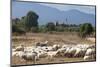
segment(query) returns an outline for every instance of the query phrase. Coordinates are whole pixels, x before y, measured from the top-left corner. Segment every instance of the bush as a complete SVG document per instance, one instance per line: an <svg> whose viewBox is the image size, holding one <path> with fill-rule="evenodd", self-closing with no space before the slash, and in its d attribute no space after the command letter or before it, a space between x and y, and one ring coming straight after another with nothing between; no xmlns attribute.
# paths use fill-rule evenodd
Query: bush
<svg viewBox="0 0 100 67"><path fill-rule="evenodd" d="M55 31L55 24L53 22L49 22L46 26L47 30L50 31Z"/></svg>
<svg viewBox="0 0 100 67"><path fill-rule="evenodd" d="M36 27L32 27L30 31L33 32L38 32L38 28Z"/></svg>
<svg viewBox="0 0 100 67"><path fill-rule="evenodd" d="M61 26L57 27L56 26L56 31L60 32L64 32L64 28Z"/></svg>
<svg viewBox="0 0 100 67"><path fill-rule="evenodd" d="M16 34L25 34L26 32L24 28L19 27L16 25L12 25L12 32L15 33L16 31Z"/></svg>
<svg viewBox="0 0 100 67"><path fill-rule="evenodd" d="M83 23L85 24L81 24L80 29L80 36L83 37L90 36L88 35L92 34L93 30L93 28L91 24L89 23Z"/></svg>

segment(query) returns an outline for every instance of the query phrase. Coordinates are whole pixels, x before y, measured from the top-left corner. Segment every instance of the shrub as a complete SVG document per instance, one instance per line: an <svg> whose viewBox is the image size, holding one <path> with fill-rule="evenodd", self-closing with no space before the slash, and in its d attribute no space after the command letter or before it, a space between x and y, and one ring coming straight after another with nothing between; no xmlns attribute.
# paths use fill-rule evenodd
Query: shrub
<svg viewBox="0 0 100 67"><path fill-rule="evenodd" d="M81 37L85 37L91 34L92 34L93 30L93 26L89 23L83 23L85 24L81 24L80 27L80 35Z"/></svg>

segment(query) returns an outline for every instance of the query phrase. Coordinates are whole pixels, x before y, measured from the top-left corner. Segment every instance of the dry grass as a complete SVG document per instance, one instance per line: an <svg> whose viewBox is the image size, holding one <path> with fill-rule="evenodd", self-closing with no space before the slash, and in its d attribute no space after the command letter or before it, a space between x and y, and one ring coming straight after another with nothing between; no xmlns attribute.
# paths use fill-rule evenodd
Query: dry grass
<svg viewBox="0 0 100 67"><path fill-rule="evenodd" d="M30 34L29 34L21 36L12 36L12 48L13 48L21 44L22 43L24 43L24 46L31 46L36 45L33 43L38 42L43 42L47 40L49 41L49 45L58 44L62 45L65 44L74 44L83 43L88 44L92 44L96 43L85 39L82 39L79 37L74 33L73 34L71 33L65 33L53 34L45 33L47 34L41 33L32 33ZM84 61L82 58L71 58L59 57L59 60L58 58L54 58L54 60L49 60L46 58L44 58L36 62L35 64L39 64L54 63L58 63L69 62ZM22 65L27 64L34 64L33 61L28 62L24 61L20 61L22 60L18 57L14 57L16 56L12 57L12 64L17 65L19 65L22 64L20 65L24 64Z"/></svg>
<svg viewBox="0 0 100 67"><path fill-rule="evenodd" d="M49 60L47 59L49 58L42 58L38 60L34 63L33 61L24 61L26 60L21 61L23 60L18 57L14 56L13 58L12 56L12 65L21 65L34 64L43 64L56 63L63 63L76 62L83 62L84 61L83 58L74 58L60 57L59 58L57 57L53 58L55 59ZM95 61L95 59L90 59L92 60L88 60L91 61Z"/></svg>
<svg viewBox="0 0 100 67"><path fill-rule="evenodd" d="M12 39L12 43L13 45L11 46L17 46L21 44L22 43L26 44L24 45L26 46L30 46L34 45L35 42L43 42L47 40L49 41L49 45L58 44L62 44L60 45L65 44L71 44L84 43L91 44L92 43L96 43L85 39L82 39L75 34L66 33L68 34L63 33L61 34L62 33L58 34L50 34L38 33L34 33L32 34L30 36L30 34L22 36L13 36Z"/></svg>

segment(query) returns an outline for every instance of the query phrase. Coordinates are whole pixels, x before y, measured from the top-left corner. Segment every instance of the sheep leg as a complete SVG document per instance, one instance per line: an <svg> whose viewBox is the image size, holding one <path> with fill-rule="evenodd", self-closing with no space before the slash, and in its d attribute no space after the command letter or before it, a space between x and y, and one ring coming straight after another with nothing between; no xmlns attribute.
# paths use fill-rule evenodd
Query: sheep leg
<svg viewBox="0 0 100 67"><path fill-rule="evenodd" d="M34 65L36 62L36 57L34 57Z"/></svg>

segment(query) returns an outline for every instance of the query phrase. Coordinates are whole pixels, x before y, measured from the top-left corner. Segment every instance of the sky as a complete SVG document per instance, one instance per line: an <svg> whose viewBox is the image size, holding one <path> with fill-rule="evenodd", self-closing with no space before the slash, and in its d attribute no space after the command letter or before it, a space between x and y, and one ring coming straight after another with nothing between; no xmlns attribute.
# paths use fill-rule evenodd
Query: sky
<svg viewBox="0 0 100 67"><path fill-rule="evenodd" d="M62 11L67 11L72 9L76 9L83 12L88 13L94 14L95 12L95 7L91 6L84 6L72 5L68 5L58 4L60 5L56 4L45 4L41 3L41 5L43 5L51 7L58 9Z"/></svg>
<svg viewBox="0 0 100 67"><path fill-rule="evenodd" d="M94 15L95 15L95 7L93 6L86 6L80 5L82 6L78 5L65 4L61 4L47 3L43 3L31 2L27 2L13 1L12 4L12 18L21 18L21 17L26 15L28 11L29 12L31 10L36 12L39 16L39 19L38 20L40 24L41 22L45 24L46 22L53 21L53 22L58 21L65 22L66 17L71 17L68 19L69 21L74 23L76 20L76 23L83 21L90 21L90 19L93 23L95 21L92 21L96 19L95 18L91 16ZM73 16L73 12L74 10L78 10L79 13L77 13L75 12ZM70 14L69 16L68 12L68 11L72 10L73 10L72 13L69 12ZM87 14L93 14L91 15L87 16L89 15Z"/></svg>
<svg viewBox="0 0 100 67"><path fill-rule="evenodd" d="M85 6L73 5L69 4L71 5L67 4L66 5L64 4L51 4L43 3L39 3L37 4L44 5L50 7L55 8L61 11L67 11L73 9L77 9L78 10L86 13L95 14L95 7L93 6ZM26 4L28 4L27 2ZM14 1L15 0L13 0L13 1ZM19 1L19 3L20 3L20 2ZM25 2L24 1L24 3L25 3ZM23 3L22 2L22 4L23 4Z"/></svg>

